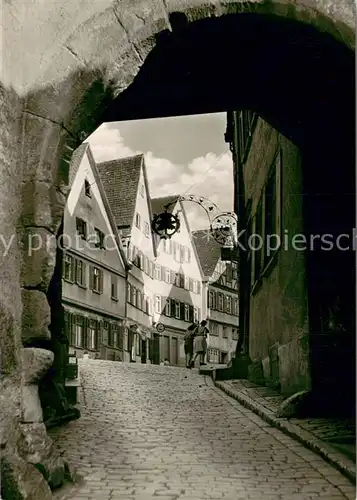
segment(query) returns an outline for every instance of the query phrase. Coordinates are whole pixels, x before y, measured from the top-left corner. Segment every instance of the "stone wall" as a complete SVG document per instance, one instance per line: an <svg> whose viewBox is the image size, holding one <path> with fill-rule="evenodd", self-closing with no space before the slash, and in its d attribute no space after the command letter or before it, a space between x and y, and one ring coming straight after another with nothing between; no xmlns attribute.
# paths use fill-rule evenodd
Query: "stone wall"
<svg viewBox="0 0 357 500"><path fill-rule="evenodd" d="M282 235L287 234L290 239L288 248L281 246L275 263L252 294L250 306L249 353L254 365L250 369L250 377L276 387L280 385L282 393L289 395L299 390L308 388L310 384L309 377L309 338L305 259L304 252L296 251L291 247L291 235L303 233L302 178L300 155L298 149L263 120L259 118L254 134L247 162L244 167L244 179L247 199L252 199L252 213L254 214L278 145L280 145L282 153L282 169L281 173L282 195Z"/></svg>

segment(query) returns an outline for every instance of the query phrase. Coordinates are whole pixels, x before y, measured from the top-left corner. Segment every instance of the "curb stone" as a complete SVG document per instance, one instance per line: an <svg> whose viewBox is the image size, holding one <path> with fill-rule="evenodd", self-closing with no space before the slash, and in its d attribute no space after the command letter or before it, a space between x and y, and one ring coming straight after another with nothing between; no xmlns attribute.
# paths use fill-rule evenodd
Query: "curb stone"
<svg viewBox="0 0 357 500"><path fill-rule="evenodd" d="M342 454L337 452L327 444L318 439L310 432L301 429L297 426L291 423L285 418L277 418L274 413L255 401L240 392L233 389L227 382L219 381L214 381L214 385L228 395L236 400L245 407L256 414L273 427L277 428L287 435L295 439L309 449L321 456L324 460L337 469L355 485L356 483L356 467L353 462L345 458Z"/></svg>

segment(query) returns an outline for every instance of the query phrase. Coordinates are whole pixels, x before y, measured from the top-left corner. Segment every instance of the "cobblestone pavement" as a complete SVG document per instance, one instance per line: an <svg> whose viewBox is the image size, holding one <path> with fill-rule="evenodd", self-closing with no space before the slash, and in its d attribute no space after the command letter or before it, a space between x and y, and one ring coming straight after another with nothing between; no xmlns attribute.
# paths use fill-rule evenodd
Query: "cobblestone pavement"
<svg viewBox="0 0 357 500"><path fill-rule="evenodd" d="M68 458L85 478L85 483L62 495L62 499L103 500L209 500L213 499L246 500L290 499L294 500L325 499L329 500L356 499L355 488L348 480L322 459L295 441L268 425L256 415L214 387L209 379L201 376L195 370L191 371L181 368L99 361L82 361L80 366L84 400L81 419L51 432L52 437L67 453Z"/></svg>

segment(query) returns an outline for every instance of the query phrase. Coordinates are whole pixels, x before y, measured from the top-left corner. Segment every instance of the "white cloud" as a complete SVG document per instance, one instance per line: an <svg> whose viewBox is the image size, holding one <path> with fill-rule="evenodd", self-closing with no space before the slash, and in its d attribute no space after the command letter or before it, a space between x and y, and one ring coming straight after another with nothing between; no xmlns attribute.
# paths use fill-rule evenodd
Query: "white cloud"
<svg viewBox="0 0 357 500"><path fill-rule="evenodd" d="M210 152L203 156L196 158L187 165L177 165L165 158L156 158L151 151L135 151L125 146L124 141L120 134L119 130L103 124L87 140L90 144L95 160L101 162L134 155L140 153L144 153L148 176L150 195L156 197L177 194L193 194L205 197L216 203L221 211L233 211L233 176L232 157L229 151L219 157ZM202 208L192 203L184 203L191 229L208 228L209 221L206 214Z"/></svg>

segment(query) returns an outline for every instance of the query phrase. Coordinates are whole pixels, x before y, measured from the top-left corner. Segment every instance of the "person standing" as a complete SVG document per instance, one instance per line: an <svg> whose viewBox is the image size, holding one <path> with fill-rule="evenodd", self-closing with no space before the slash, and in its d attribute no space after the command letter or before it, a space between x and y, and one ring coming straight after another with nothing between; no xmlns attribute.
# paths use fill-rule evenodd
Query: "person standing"
<svg viewBox="0 0 357 500"><path fill-rule="evenodd" d="M194 347L194 340L195 332L197 328L197 324L193 323L187 328L184 338L184 348L186 360L186 366L187 368L191 368L191 362L193 357Z"/></svg>
<svg viewBox="0 0 357 500"><path fill-rule="evenodd" d="M195 331L195 353L194 357L191 362L191 368L193 367L196 360L199 355L200 357L200 366L207 364L204 362L207 349L207 336L209 332L206 326L207 322L208 321L202 320L200 324Z"/></svg>

